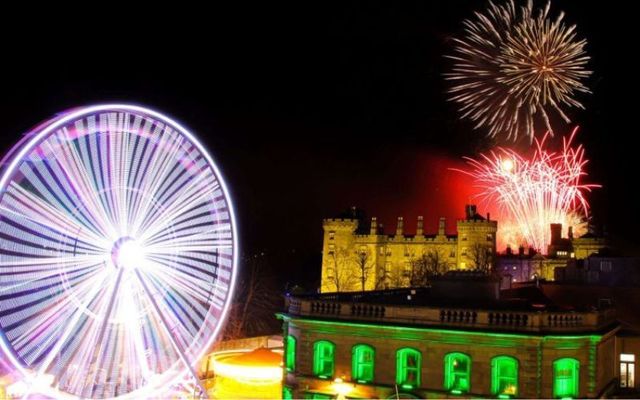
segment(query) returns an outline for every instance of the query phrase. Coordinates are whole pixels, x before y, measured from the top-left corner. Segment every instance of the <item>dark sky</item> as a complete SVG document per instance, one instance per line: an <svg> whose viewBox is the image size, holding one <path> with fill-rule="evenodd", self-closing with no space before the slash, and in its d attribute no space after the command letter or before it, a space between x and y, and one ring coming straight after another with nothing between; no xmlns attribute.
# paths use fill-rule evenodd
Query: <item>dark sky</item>
<svg viewBox="0 0 640 400"><path fill-rule="evenodd" d="M453 36L461 33L461 21L485 5L484 1L414 1L384 6L317 3L301 5L239 5L233 9L211 9L157 5L148 9L104 5L95 9L43 10L39 17L31 13L6 15L2 30L2 69L0 134L3 152L32 126L62 110L79 105L111 101L132 102L166 112L192 129L206 143L230 184L237 206L243 250L249 254L265 251L286 280L306 281L318 275L322 220L354 204L363 207L370 215L378 215L391 231L397 214L412 220L419 214L425 215L427 226L435 229L437 216L460 217L469 189L465 181L447 168L458 165L461 156L472 156L492 146L469 122L459 120L453 106L446 102L443 74L447 65L442 55L451 50ZM564 9L567 23L578 23L579 37L587 37L594 73L588 83L594 94L582 97L587 110L570 114L582 128L577 140L585 144L590 159L588 180L605 185L590 196L594 217L624 249L637 245L640 220L635 192L638 179L638 145L634 93L637 80L633 12L598 2L558 0L553 3L554 15Z"/></svg>

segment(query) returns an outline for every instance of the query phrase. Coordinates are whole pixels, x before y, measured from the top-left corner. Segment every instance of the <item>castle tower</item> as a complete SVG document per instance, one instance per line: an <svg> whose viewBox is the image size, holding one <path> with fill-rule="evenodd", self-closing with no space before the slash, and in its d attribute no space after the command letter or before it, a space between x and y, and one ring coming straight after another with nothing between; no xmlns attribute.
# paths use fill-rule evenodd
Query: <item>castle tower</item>
<svg viewBox="0 0 640 400"><path fill-rule="evenodd" d="M354 251L355 233L358 227L358 220L346 218L344 219L327 219L323 220L323 229L324 233L323 242L323 250L321 280L321 292L346 291L353 290L354 280L349 270L352 266L349 258Z"/></svg>
<svg viewBox="0 0 640 400"><path fill-rule="evenodd" d="M477 269L488 270L493 267L496 250L496 242L497 222L484 217L477 213L477 209L475 205L467 205L465 208L465 218L457 221L458 243L458 255L457 266L461 269Z"/></svg>

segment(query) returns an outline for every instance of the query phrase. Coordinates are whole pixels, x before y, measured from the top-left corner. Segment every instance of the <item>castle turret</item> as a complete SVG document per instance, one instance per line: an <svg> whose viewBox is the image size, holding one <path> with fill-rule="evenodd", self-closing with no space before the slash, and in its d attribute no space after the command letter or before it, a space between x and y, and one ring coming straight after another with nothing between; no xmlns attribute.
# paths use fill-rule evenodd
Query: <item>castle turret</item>
<svg viewBox="0 0 640 400"><path fill-rule="evenodd" d="M476 205L468 204L470 205L466 205L465 209L466 213L466 219L469 220L474 219L477 213L477 209Z"/></svg>
<svg viewBox="0 0 640 400"><path fill-rule="evenodd" d="M397 222L396 236L401 236L404 234L404 230L403 217L398 217Z"/></svg>
<svg viewBox="0 0 640 400"><path fill-rule="evenodd" d="M438 231L438 235L440 236L444 236L445 234L445 230L446 218L444 217L440 217L439 220Z"/></svg>
<svg viewBox="0 0 640 400"><path fill-rule="evenodd" d="M418 216L416 234L418 236L422 236L424 235L423 222L423 216Z"/></svg>
<svg viewBox="0 0 640 400"><path fill-rule="evenodd" d="M377 222L377 217L372 217L371 222L370 231L370 235L377 235L378 231Z"/></svg>
<svg viewBox="0 0 640 400"><path fill-rule="evenodd" d="M321 286L321 292L329 292L339 290L350 290L352 282L342 278L347 275L346 269L350 264L347 259L347 256L352 253L355 241L355 234L359 224L357 219L348 218L324 219L323 224L324 235ZM340 280L343 282L336 282Z"/></svg>

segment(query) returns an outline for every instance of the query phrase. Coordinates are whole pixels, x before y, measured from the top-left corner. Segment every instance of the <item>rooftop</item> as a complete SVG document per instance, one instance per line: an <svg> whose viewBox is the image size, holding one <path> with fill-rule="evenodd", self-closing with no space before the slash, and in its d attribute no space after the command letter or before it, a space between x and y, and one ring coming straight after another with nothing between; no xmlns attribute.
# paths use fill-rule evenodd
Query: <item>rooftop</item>
<svg viewBox="0 0 640 400"><path fill-rule="evenodd" d="M463 296L447 296L434 285L434 287L349 293L330 293L307 295L297 295L289 298L287 313L292 316L308 317L337 320L376 322L382 324L392 324L441 328L462 328L467 330L514 331L526 333L594 333L610 329L616 325L615 310L605 304L597 305L582 303L573 305L566 302L556 302L549 298L539 287L530 286L501 291L497 297L492 297L489 292L475 289L470 284ZM458 280L457 284L466 282Z"/></svg>

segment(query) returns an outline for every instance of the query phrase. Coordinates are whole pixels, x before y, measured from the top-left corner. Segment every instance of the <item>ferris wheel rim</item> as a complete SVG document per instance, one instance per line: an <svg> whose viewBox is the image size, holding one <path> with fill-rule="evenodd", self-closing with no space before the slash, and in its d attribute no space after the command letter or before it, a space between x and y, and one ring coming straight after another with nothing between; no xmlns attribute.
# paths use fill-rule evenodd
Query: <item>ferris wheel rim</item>
<svg viewBox="0 0 640 400"><path fill-rule="evenodd" d="M240 242L232 194L218 165L211 155L194 134L183 125L171 117L153 109L135 104L121 103L101 103L84 106L79 106L66 110L34 127L15 143L0 161L0 200L5 196L7 186L16 168L20 163L41 141L66 123L90 114L103 111L124 112L130 112L146 115L172 126L187 138L205 158L208 167L212 169L226 200L232 236L232 248L231 273L228 292L217 323L212 333L190 362L191 368L199 362L219 336L222 329L235 293L235 288L239 267ZM5 336L4 332L0 329L0 348L3 354L8 357L11 365L17 369L24 378L31 379L37 376L22 364L15 356L15 351ZM105 399L124 399L133 398L148 389L152 393L162 389L165 385L157 385L153 387L143 386L130 392L112 397L105 397ZM50 394L60 398L71 399L83 398L81 396L51 388ZM178 374L167 384L172 384L180 380L180 376Z"/></svg>

